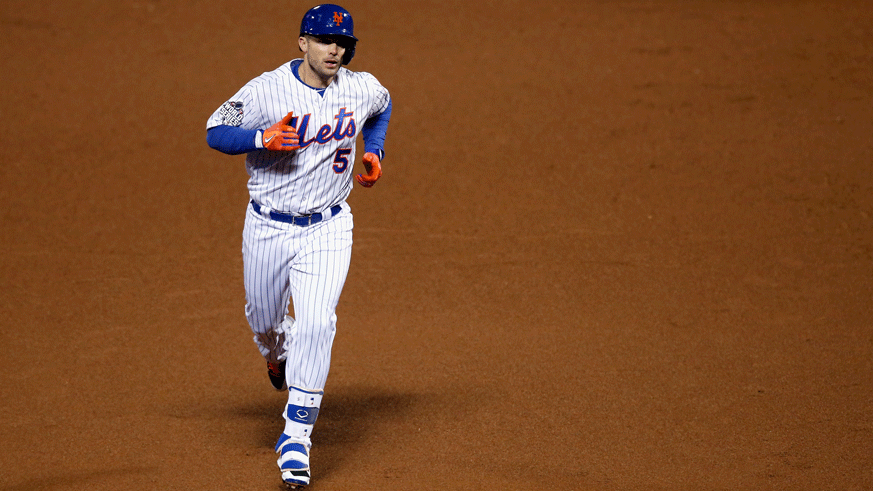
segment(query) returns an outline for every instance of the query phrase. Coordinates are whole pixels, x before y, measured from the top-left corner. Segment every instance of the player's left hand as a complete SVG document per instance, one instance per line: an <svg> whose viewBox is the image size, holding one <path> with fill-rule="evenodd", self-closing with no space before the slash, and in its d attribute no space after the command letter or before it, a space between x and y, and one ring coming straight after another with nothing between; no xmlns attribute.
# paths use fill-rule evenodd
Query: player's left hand
<svg viewBox="0 0 873 491"><path fill-rule="evenodd" d="M365 187L372 187L381 176L382 172L380 160L376 154L371 152L366 152L363 156L363 164L367 172L366 176L361 174L356 175L356 179L359 184Z"/></svg>

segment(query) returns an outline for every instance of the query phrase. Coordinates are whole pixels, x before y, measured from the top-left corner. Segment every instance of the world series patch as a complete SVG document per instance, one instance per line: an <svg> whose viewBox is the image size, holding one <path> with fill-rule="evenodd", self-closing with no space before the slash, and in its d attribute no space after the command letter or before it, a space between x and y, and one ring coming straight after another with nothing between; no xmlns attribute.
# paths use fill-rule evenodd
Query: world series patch
<svg viewBox="0 0 873 491"><path fill-rule="evenodd" d="M236 101L229 101L224 103L218 111L224 125L235 126L240 126L243 119L243 103Z"/></svg>

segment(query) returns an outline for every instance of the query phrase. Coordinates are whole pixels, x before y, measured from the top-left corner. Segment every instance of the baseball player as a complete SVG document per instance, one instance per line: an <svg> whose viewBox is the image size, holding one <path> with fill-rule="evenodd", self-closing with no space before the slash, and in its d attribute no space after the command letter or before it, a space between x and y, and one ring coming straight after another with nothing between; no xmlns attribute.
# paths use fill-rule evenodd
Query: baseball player
<svg viewBox="0 0 873 491"><path fill-rule="evenodd" d="M309 461L312 429L318 414L328 373L337 317L335 312L350 264L353 218L346 199L350 195L357 136L362 133L365 149L362 160L366 173L354 176L360 186L371 187L380 179L385 137L392 106L388 91L370 74L345 69L355 54L356 41L351 14L339 5L323 4L304 13L297 45L303 56L251 80L210 116L207 123L208 146L230 155L245 153L250 201L246 213L242 246L246 300L245 313L259 350L267 362L269 379L277 390L288 390L288 401L283 413L285 426L276 446L282 479L292 487L310 484ZM289 301L295 315L288 315Z"/></svg>

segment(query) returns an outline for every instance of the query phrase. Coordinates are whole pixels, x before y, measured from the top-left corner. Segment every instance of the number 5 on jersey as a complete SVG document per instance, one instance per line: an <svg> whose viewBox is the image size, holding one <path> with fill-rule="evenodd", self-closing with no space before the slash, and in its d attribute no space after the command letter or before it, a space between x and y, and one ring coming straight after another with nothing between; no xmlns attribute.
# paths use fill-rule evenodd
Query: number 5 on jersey
<svg viewBox="0 0 873 491"><path fill-rule="evenodd" d="M338 148L335 154L333 169L335 173L340 174L346 171L349 165L348 155L352 152L352 148Z"/></svg>

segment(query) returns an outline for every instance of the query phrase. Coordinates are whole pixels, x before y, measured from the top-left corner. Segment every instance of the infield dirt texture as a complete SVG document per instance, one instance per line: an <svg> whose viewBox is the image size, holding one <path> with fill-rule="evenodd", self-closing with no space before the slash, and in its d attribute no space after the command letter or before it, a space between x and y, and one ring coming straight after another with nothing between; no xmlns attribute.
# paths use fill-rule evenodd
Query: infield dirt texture
<svg viewBox="0 0 873 491"><path fill-rule="evenodd" d="M360 41L351 69L372 72L392 92L393 106L383 177L371 191L356 186L350 199L357 223L351 271L340 304L333 363L314 437L312 490L858 490L873 490L873 10L867 1L353 1L342 3L352 12ZM247 195L243 158L222 155L205 145L206 117L248 80L299 55L295 41L301 15L314 3L229 0L40 2L5 0L0 4L1 114L0 121L0 305L0 490L278 490L280 480L272 448L282 427L283 395L272 390L244 317L241 238Z"/></svg>

